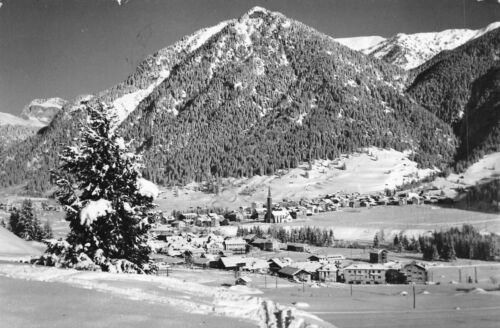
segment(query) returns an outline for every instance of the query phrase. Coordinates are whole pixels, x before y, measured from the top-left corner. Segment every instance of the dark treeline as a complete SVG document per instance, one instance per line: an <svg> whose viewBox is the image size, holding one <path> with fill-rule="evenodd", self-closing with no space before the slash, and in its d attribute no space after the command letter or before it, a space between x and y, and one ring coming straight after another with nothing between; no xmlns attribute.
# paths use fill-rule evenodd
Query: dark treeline
<svg viewBox="0 0 500 328"><path fill-rule="evenodd" d="M472 225L463 225L462 229L456 228L452 228L446 231L435 231L431 237L419 237L420 246L423 254L423 258L427 260L440 260L450 261L459 258L485 260L492 261L500 255L500 236L493 234L481 234Z"/></svg>
<svg viewBox="0 0 500 328"><path fill-rule="evenodd" d="M9 221L6 227L16 235L26 240L42 241L44 239L53 237L52 228L47 220L43 226L37 217L35 209L31 200L27 199L22 202L21 209L14 208L10 213Z"/></svg>
<svg viewBox="0 0 500 328"><path fill-rule="evenodd" d="M269 236L270 237L278 240L283 243L304 243L316 246L332 246L334 243L334 237L333 230L323 229L312 227L308 227L292 228L286 229L282 227L271 226L266 229L264 229L259 226L254 226L250 228L239 226L238 225L237 236L245 236L249 234L254 234L260 238Z"/></svg>

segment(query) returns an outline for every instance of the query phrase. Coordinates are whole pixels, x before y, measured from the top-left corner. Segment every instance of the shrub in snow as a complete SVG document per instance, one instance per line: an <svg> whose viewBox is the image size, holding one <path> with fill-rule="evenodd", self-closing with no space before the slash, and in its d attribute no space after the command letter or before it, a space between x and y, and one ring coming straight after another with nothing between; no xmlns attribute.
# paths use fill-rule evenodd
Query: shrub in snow
<svg viewBox="0 0 500 328"><path fill-rule="evenodd" d="M41 262L48 265L60 265L87 270L101 269L105 271L122 272L142 272L150 269L147 265L150 251L147 232L152 221L154 205L152 201L158 194L158 188L152 183L142 178L140 171L142 158L129 150L129 145L117 134L109 108L99 104L96 108L88 107L89 114L86 124L82 125L80 138L76 140L74 146L66 147L60 155L62 164L58 172L53 172L53 176L58 187L56 198L65 207L66 219L70 225L70 232L65 241L48 241L49 246L46 254L42 257Z"/></svg>

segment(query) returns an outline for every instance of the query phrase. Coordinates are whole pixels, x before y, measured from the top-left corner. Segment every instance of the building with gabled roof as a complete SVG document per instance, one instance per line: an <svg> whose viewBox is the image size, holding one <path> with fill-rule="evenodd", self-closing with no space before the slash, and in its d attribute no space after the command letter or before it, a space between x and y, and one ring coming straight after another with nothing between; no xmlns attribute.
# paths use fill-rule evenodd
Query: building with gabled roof
<svg viewBox="0 0 500 328"><path fill-rule="evenodd" d="M310 281L312 276L311 273L303 269L291 266L287 266L278 271L278 275L285 278L302 281Z"/></svg>
<svg viewBox="0 0 500 328"><path fill-rule="evenodd" d="M239 256L230 256L228 257L221 257L219 260L219 267L223 269L230 270L238 270L246 265L247 259L244 258Z"/></svg>
<svg viewBox="0 0 500 328"><path fill-rule="evenodd" d="M406 281L409 283L423 283L427 282L428 278L428 271L427 267L422 263L419 263L415 261L412 261L414 262L404 265L401 271L406 277Z"/></svg>

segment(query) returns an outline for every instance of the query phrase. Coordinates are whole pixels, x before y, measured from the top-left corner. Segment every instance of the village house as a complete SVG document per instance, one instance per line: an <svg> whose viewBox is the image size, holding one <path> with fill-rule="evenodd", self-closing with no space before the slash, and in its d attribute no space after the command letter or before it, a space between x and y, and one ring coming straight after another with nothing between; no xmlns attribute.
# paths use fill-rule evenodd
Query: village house
<svg viewBox="0 0 500 328"><path fill-rule="evenodd" d="M279 259L275 258L268 260L268 262L269 270L274 273L279 271L286 266L286 263Z"/></svg>
<svg viewBox="0 0 500 328"><path fill-rule="evenodd" d="M180 213L178 219L185 222L189 222L191 223L195 221L198 216L198 214L196 213Z"/></svg>
<svg viewBox="0 0 500 328"><path fill-rule="evenodd" d="M209 267L210 261L211 263L210 259L199 257L191 259L191 262L193 266L198 267L205 269Z"/></svg>
<svg viewBox="0 0 500 328"><path fill-rule="evenodd" d="M286 278L293 280L303 281L307 282L311 281L311 273L299 268L290 266L287 266L278 271L278 275L281 277Z"/></svg>
<svg viewBox="0 0 500 328"><path fill-rule="evenodd" d="M328 263L323 265L319 268L316 270L317 274L317 280L321 281L322 282L337 282L338 276L338 269L336 265L332 263Z"/></svg>
<svg viewBox="0 0 500 328"><path fill-rule="evenodd" d="M235 254L242 254L246 253L246 248L247 244L246 241L241 238L229 238L224 240L224 250L227 250L232 252Z"/></svg>
<svg viewBox="0 0 500 328"><path fill-rule="evenodd" d="M385 275L388 268L382 264L370 264L361 263L357 264L352 264L344 268L344 279L346 283L353 284L383 284L387 281Z"/></svg>
<svg viewBox="0 0 500 328"><path fill-rule="evenodd" d="M288 244L287 245L287 249L288 251L303 252L309 252L310 248L309 245L301 243L290 243Z"/></svg>
<svg viewBox="0 0 500 328"><path fill-rule="evenodd" d="M428 271L425 265L421 263L418 263L414 261L414 262L407 264L403 267L401 271L406 277L406 281L409 283L425 283L428 279Z"/></svg>
<svg viewBox="0 0 500 328"><path fill-rule="evenodd" d="M200 215L194 219L194 223L196 226L203 227L211 227L212 225L212 219L206 215Z"/></svg>
<svg viewBox="0 0 500 328"><path fill-rule="evenodd" d="M218 266L219 268L227 270L238 270L238 271L246 265L247 261L248 260L239 256L231 256L229 257L222 257L219 259Z"/></svg>
<svg viewBox="0 0 500 328"><path fill-rule="evenodd" d="M311 255L308 259L309 261L316 262L325 263L323 264L329 263L334 264L338 267L340 267L345 259L344 255L338 254L328 254L324 255Z"/></svg>
<svg viewBox="0 0 500 328"><path fill-rule="evenodd" d="M215 255L219 255L224 249L224 247L223 243L213 241L213 242L208 243L206 246L206 253Z"/></svg>
<svg viewBox="0 0 500 328"><path fill-rule="evenodd" d="M273 239L271 239L257 238L251 242L251 245L255 246L264 251L274 251L279 250L280 244L277 240Z"/></svg>
<svg viewBox="0 0 500 328"><path fill-rule="evenodd" d="M387 263L388 259L388 251L384 249L379 249L371 252L370 253L370 263Z"/></svg>

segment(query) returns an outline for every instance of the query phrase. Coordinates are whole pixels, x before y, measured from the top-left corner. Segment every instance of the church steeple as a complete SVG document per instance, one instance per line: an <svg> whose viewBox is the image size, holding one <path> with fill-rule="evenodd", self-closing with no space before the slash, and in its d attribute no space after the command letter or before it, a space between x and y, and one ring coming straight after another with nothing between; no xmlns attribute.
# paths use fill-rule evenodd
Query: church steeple
<svg viewBox="0 0 500 328"><path fill-rule="evenodd" d="M271 189L269 185L268 189L267 206L267 210L265 218L265 222L267 223L271 223L272 221L272 202Z"/></svg>

